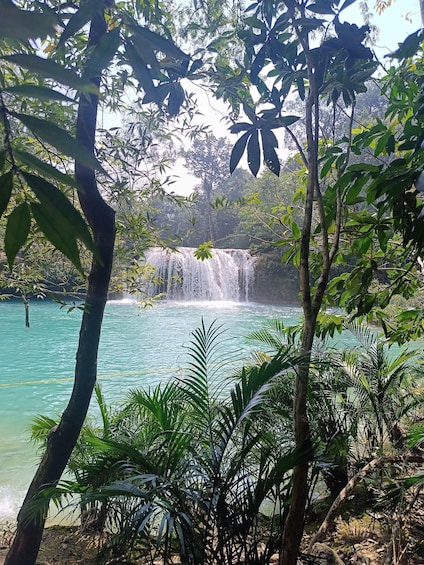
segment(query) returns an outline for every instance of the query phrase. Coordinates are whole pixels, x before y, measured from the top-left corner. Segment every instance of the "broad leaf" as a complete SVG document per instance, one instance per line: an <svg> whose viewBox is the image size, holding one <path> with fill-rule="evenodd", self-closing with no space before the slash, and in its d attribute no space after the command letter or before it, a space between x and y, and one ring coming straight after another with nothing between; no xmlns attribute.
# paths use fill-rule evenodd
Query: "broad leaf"
<svg viewBox="0 0 424 565"><path fill-rule="evenodd" d="M286 115L288 116L283 116L279 118L278 118L277 122L283 127L287 127L298 121L300 118L299 116L291 115Z"/></svg>
<svg viewBox="0 0 424 565"><path fill-rule="evenodd" d="M251 135L250 130L241 136L241 137L235 144L232 150L230 160L230 174L232 174L239 162L245 150L247 142Z"/></svg>
<svg viewBox="0 0 424 565"><path fill-rule="evenodd" d="M0 218L6 209L10 199L12 193L13 187L13 172L9 171L0 177Z"/></svg>
<svg viewBox="0 0 424 565"><path fill-rule="evenodd" d="M49 88L35 85L31 84L22 84L20 85L14 86L2 89L6 92L20 96L28 97L40 100L54 100L68 102L74 102L73 99L59 92Z"/></svg>
<svg viewBox="0 0 424 565"><path fill-rule="evenodd" d="M258 172L259 172L261 159L261 155L259 141L258 130L255 129L252 134L249 140L247 145L247 149L248 165L253 175L256 177Z"/></svg>
<svg viewBox="0 0 424 565"><path fill-rule="evenodd" d="M37 136L57 149L62 153L78 161L83 165L90 169L98 170L108 175L95 156L88 151L83 147L70 135L64 130L53 123L36 117L18 113L9 112L18 119Z"/></svg>
<svg viewBox="0 0 424 565"><path fill-rule="evenodd" d="M182 87L179 83L172 83L170 93L168 101L168 111L171 117L177 115L184 100L185 95L184 91Z"/></svg>
<svg viewBox="0 0 424 565"><path fill-rule="evenodd" d="M81 3L78 9L69 19L68 23L59 40L59 46L63 45L69 38L73 36L89 22L102 5L102 0L89 0Z"/></svg>
<svg viewBox="0 0 424 565"><path fill-rule="evenodd" d="M332 6L333 2L330 0L316 0L316 2L312 4L308 5L307 9L312 12L321 14L325 14L336 15Z"/></svg>
<svg viewBox="0 0 424 565"><path fill-rule="evenodd" d="M26 68L40 76L46 78L50 78L64 85L70 86L76 90L83 92L96 94L98 91L97 87L92 83L79 77L77 73L72 70L65 68L52 60L46 59L30 54L14 54L0 57L18 66Z"/></svg>
<svg viewBox="0 0 424 565"><path fill-rule="evenodd" d="M150 70L140 56L133 44L129 41L127 41L125 47L125 51L129 62L134 72L135 77L146 94L146 100L143 100L143 103L152 102L158 102L158 95L156 91L151 72Z"/></svg>
<svg viewBox="0 0 424 565"><path fill-rule="evenodd" d="M8 262L9 268L12 269L16 256L19 251L26 241L30 230L31 218L29 207L26 202L23 202L14 209L8 217L6 226L5 237L5 250Z"/></svg>
<svg viewBox="0 0 424 565"><path fill-rule="evenodd" d="M78 239L82 241L92 253L96 251L90 232L83 218L79 212L59 189L44 179L27 173L23 173L24 178L38 199L45 210L44 217L54 216L57 220L58 226L61 226L64 232L72 235L74 239ZM51 240L54 245L55 243Z"/></svg>
<svg viewBox="0 0 424 565"><path fill-rule="evenodd" d="M252 124L248 122L239 122L241 123L236 123L234 124L229 128L230 132L234 134L239 133L242 131L245 131L251 128L252 126Z"/></svg>
<svg viewBox="0 0 424 565"><path fill-rule="evenodd" d="M79 272L83 274L83 270L80 260L78 245L76 240L72 233L66 230L56 215L52 211L41 204L34 202L31 205L31 211L38 226L45 236L54 246L57 249L70 259Z"/></svg>
<svg viewBox="0 0 424 565"><path fill-rule="evenodd" d="M53 166L41 160L36 156L26 152L14 149L14 156L20 161L32 169L61 183L77 189L81 188L74 178L60 171Z"/></svg>
<svg viewBox="0 0 424 565"><path fill-rule="evenodd" d="M264 127L261 131L262 144L263 148L264 159L267 167L277 176L279 176L280 170L280 163L275 148L278 147L278 141L273 131Z"/></svg>
<svg viewBox="0 0 424 565"><path fill-rule="evenodd" d="M45 12L23 10L14 5L12 1L1 0L0 5L0 37L13 39L26 42L30 39L45 39L46 37L55 35L58 22L56 15L51 11L46 8Z"/></svg>
<svg viewBox="0 0 424 565"><path fill-rule="evenodd" d="M158 50L172 58L184 59L188 59L190 57L185 53L170 40L149 29L145 27L139 26L131 26L132 31L143 39L151 44L152 48Z"/></svg>
<svg viewBox="0 0 424 565"><path fill-rule="evenodd" d="M269 170L277 176L279 176L281 167L280 162L278 156L274 147L270 145L263 145L263 151L265 163Z"/></svg>
<svg viewBox="0 0 424 565"><path fill-rule="evenodd" d="M262 70L265 64L266 55L267 51L267 44L264 44L259 51L256 56L250 67L250 73L252 84L256 84L259 74Z"/></svg>
<svg viewBox="0 0 424 565"><path fill-rule="evenodd" d="M87 65L84 70L83 77L88 79L94 77L99 77L104 69L108 66L118 50L120 43L120 28L117 27L102 37L92 53Z"/></svg>

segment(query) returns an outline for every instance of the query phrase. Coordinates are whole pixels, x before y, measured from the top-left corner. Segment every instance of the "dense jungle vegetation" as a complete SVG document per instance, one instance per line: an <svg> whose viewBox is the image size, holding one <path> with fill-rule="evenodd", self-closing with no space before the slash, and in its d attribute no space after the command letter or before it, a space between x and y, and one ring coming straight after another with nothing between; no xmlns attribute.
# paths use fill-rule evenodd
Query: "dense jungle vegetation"
<svg viewBox="0 0 424 565"><path fill-rule="evenodd" d="M295 565L302 551L304 561L331 528L342 503L359 481L390 532L383 562L398 563L415 551L405 536L406 519L421 502L421 360L408 350L396 351L390 346L422 337L423 311L420 305L393 313L388 309L395 295L409 301L422 288L423 204L423 31L412 33L382 65L370 48L370 27L344 21L344 13L356 0L258 0L248 5L209 1L178 5L145 1L111 3L95 0L72 3L0 1L0 121L2 132L0 191L1 228L4 245L1 286L14 289L26 300L29 293L45 293L49 276L56 285L82 285L85 296L72 396L59 422L40 416L32 433L45 441L42 458L17 518L17 529L5 565L33 565L36 561L50 500L63 501L69 493L79 494L83 518L114 533L108 559L133 560L141 555L169 562L178 556L181 563L266 563L277 553L280 565ZM251 335L262 344L251 364L231 374L230 388L221 389L223 373L229 369L219 352L220 332L217 325L194 330L188 374L154 390L130 392L124 407L109 409L96 384L96 362L104 309L110 289L139 278L144 250L154 244L174 246L180 242L196 246L199 260L208 260L213 245L270 247L298 270L303 322L299 328L286 328L279 322ZM228 105L229 132L237 136L235 144L213 136L196 121L197 107L192 81ZM305 522L318 486L326 486L333 503L322 526L312 535L309 547L302 546ZM169 192L171 165L180 155L200 183L196 195L187 201ZM358 336L358 347L342 352L332 351L325 338L347 326ZM101 429L84 423L94 389L102 412ZM123 126L106 129L104 115L122 115ZM384 340L360 325L370 320L379 322ZM190 149L179 150L175 140L180 136L193 139ZM67 466L76 480L60 481ZM281 159L282 146L292 151L289 158ZM237 168L244 158L250 173ZM336 316L329 306L335 306L344 313Z"/></svg>

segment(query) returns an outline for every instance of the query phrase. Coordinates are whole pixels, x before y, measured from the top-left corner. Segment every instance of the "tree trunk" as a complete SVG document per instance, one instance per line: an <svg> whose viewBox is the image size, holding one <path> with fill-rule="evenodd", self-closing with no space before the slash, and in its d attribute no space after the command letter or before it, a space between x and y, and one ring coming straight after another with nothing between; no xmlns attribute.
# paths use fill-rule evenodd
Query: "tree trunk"
<svg viewBox="0 0 424 565"><path fill-rule="evenodd" d="M82 188L79 196L82 208L92 230L98 256L93 258L89 275L87 295L81 325L76 361L73 391L71 397L58 426L50 435L44 455L32 481L18 516L17 531L12 545L6 558L5 565L35 565L47 514L49 498L48 494L44 492L44 504L40 507L37 501L45 489L57 485L63 473L76 442L87 413L96 378L97 368L97 356L104 310L107 298L112 266L115 232L114 212L103 200L99 193L94 172L76 163L75 168L76 178ZM78 111L77 132L77 141L86 147L88 152L94 153L95 134L98 102L98 95L91 95L90 99L81 95ZM99 13L92 21L90 32L90 42L93 46L107 30L103 14ZM99 85L101 79L97 78L92 81Z"/></svg>
<svg viewBox="0 0 424 565"><path fill-rule="evenodd" d="M307 138L307 163L308 175L301 241L299 275L302 307L304 316L303 329L300 351L302 359L297 372L293 409L293 417L295 441L296 448L301 451L310 449L310 430L307 409L307 398L309 379L311 351L315 333L317 315L321 306L322 299L328 278L329 265L328 258L328 241L323 230L322 252L323 256L323 268L321 277L314 297L311 292L309 260L314 200L319 191L318 176L318 168L319 108L312 64L310 64L309 71L310 90L305 107L305 127ZM279 565L296 565L304 529L305 512L308 495L308 475L309 465L307 461L295 466L293 473L293 484L289 510L285 523L282 538L279 561ZM304 44L304 48L307 53L309 48Z"/></svg>

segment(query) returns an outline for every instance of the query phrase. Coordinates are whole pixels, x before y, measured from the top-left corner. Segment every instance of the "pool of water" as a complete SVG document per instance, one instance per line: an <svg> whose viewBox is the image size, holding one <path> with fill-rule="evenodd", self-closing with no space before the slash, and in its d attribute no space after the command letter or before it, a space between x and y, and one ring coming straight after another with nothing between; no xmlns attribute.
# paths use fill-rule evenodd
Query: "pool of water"
<svg viewBox="0 0 424 565"><path fill-rule="evenodd" d="M35 415L44 414L53 417L59 416L65 407L71 392L74 366L81 316L80 310L64 308L55 303L33 302L30 308L31 328L25 328L22 302L0 301L0 431L0 520L13 519L37 464L36 448L29 442L29 427ZM116 301L107 304L102 332L98 366L98 379L108 403L119 402L128 390L135 387L146 387L174 377L185 362L185 346L189 343L192 331L200 325L203 317L206 326L215 321L224 329L225 348L239 362L248 356L251 347L246 343L245 336L268 320L281 317L289 324L298 322L302 313L297 307L269 306L250 303L231 303L223 302L191 303L164 302L143 310L137 304L126 301Z"/></svg>

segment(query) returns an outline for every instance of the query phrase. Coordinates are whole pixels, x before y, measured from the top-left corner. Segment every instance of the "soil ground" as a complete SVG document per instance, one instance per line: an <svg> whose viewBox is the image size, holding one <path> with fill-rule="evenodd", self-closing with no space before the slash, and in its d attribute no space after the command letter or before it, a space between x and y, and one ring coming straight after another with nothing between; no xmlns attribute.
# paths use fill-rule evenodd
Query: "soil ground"
<svg viewBox="0 0 424 565"><path fill-rule="evenodd" d="M96 561L98 537L92 534L82 534L78 527L62 526L53 526L46 529L43 535L43 539L37 561L37 565L92 565ZM5 529L0 535L0 565L3 565L12 536L10 529Z"/></svg>
<svg viewBox="0 0 424 565"><path fill-rule="evenodd" d="M333 565L337 563L345 565L383 565L387 556L387 549L390 544L387 528L382 526L377 515L372 517L368 515L345 515L337 520L336 527L328 536L325 541L340 557L340 561L335 560L331 557L325 556L320 552L315 559L310 556L299 562L303 565ZM73 526L52 526L45 530L38 558L37 565L95 565L100 540L98 534L92 533L82 533L79 527ZM400 565L424 565L424 510L422 515L416 511L412 517L413 526L406 527L399 553L394 556L394 562ZM0 528L0 565L3 565L13 535L12 528L8 526ZM107 565L122 563L122 561L112 559ZM308 534L305 534L305 548L308 543ZM279 562L276 555L271 565ZM314 532L315 523L310 530Z"/></svg>

